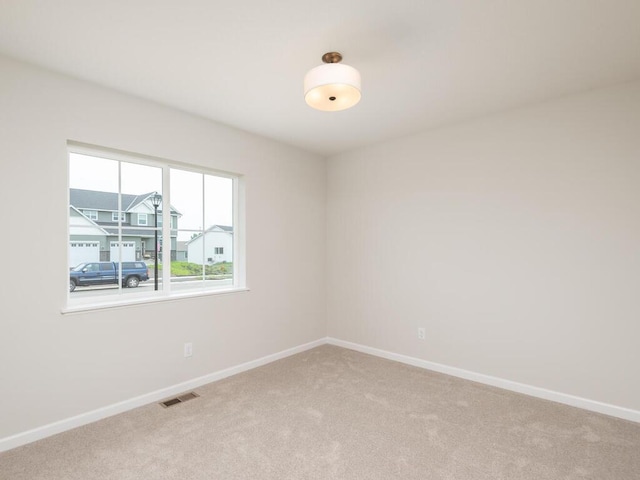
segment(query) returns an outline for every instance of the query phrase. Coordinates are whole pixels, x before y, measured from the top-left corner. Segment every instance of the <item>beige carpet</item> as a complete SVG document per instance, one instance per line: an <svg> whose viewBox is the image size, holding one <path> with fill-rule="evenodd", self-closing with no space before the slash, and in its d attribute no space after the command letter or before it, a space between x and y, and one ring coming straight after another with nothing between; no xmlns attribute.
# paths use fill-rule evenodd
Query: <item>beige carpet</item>
<svg viewBox="0 0 640 480"><path fill-rule="evenodd" d="M640 479L640 425L497 389L331 346L323 346L196 390L202 397L167 409L154 404L0 454L0 476L3 480L142 479L496 479L520 480L567 479L629 480Z"/></svg>

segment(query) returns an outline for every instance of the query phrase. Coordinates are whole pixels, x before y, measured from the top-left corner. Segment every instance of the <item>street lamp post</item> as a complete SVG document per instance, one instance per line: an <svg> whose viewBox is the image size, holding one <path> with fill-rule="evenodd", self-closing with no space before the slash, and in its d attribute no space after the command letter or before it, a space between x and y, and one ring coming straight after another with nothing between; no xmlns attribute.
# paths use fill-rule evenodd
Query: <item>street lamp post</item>
<svg viewBox="0 0 640 480"><path fill-rule="evenodd" d="M154 218L155 222L154 235L155 239L154 244L154 290L158 291L158 228L158 208L162 200L162 196L156 192L151 196L150 200L154 208Z"/></svg>

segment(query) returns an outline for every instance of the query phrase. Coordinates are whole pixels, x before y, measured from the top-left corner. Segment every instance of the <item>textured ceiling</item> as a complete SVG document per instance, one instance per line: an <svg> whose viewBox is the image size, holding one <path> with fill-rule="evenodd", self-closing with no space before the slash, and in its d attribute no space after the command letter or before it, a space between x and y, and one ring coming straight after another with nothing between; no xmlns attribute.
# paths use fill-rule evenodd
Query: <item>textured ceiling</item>
<svg viewBox="0 0 640 480"><path fill-rule="evenodd" d="M474 117L608 85L640 79L640 0L422 0L418 1L326 0L322 2L244 0L235 2L211 0L111 0L0 0L0 53L151 100L312 151L326 155ZM332 113L314 111L304 103L302 88L304 73L321 62L322 53L334 50L343 53L345 63L358 68L362 75L363 100L351 110Z"/></svg>

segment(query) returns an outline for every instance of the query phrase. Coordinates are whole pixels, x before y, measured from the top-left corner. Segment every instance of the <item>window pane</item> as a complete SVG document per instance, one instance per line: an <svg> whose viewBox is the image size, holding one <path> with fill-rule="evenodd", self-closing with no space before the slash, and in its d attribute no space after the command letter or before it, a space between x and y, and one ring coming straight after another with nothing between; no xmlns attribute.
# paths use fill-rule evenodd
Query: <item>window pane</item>
<svg viewBox="0 0 640 480"><path fill-rule="evenodd" d="M70 153L69 181L71 189L84 189L94 191L118 193L118 162L117 161L85 155ZM87 205L87 209L96 210L88 205Z"/></svg>
<svg viewBox="0 0 640 480"><path fill-rule="evenodd" d="M171 218L171 231L175 233L175 253L172 258L171 272L172 288L178 290L192 288L202 281L204 272L202 263L197 260L193 262L188 258L187 249L190 240L198 236L203 228L203 174L175 169L171 169L170 174L172 207L179 214Z"/></svg>
<svg viewBox="0 0 640 480"><path fill-rule="evenodd" d="M175 291L232 286L234 281L234 238L236 234L233 223L234 179L210 174L172 168L163 163L143 164L148 160L130 161L103 158L100 152L96 156L69 152L69 171L70 189L68 253L70 306L99 303L103 300L154 296L156 290L164 290L165 295ZM164 206L162 184L169 184L171 205ZM163 225L163 208L170 209L165 214L170 223ZM168 284L163 281L163 276L171 280Z"/></svg>
<svg viewBox="0 0 640 480"><path fill-rule="evenodd" d="M211 237L206 243L205 260L208 267L207 278L221 284L228 285L233 283L233 250L234 240L233 217L233 179L205 174L204 184L205 192L205 217L208 230L204 235Z"/></svg>
<svg viewBox="0 0 640 480"><path fill-rule="evenodd" d="M86 209L81 212L89 219L92 220L98 220L98 212L95 210L88 210Z"/></svg>
<svg viewBox="0 0 640 480"><path fill-rule="evenodd" d="M162 189L162 169L157 167L126 162L121 162L121 191L125 194L131 194L145 196L151 195L155 192L161 193ZM123 203L123 211L130 211L136 205Z"/></svg>
<svg viewBox="0 0 640 480"><path fill-rule="evenodd" d="M144 284L150 290L162 290L162 276L163 262L162 233L159 228L157 229L151 228L147 230L141 246L142 255L149 271L149 281ZM156 286L156 270L158 273L157 289Z"/></svg>
<svg viewBox="0 0 640 480"><path fill-rule="evenodd" d="M171 205L180 213L179 217L172 217L172 228L177 227L176 248L172 263L171 278L175 289L228 286L233 284L233 228L232 224L233 180L226 178L171 169Z"/></svg>
<svg viewBox="0 0 640 480"><path fill-rule="evenodd" d="M147 291L151 293L149 272L145 256L155 262L154 241L154 229L148 227L130 228L132 219L140 216L153 218L154 210L150 197L156 191L161 192L162 172L161 168L71 153L70 157L69 262L70 269L69 279L70 299L85 303L88 298L96 301ZM153 256L147 252L151 249Z"/></svg>
<svg viewBox="0 0 640 480"><path fill-rule="evenodd" d="M179 229L203 230L203 221L203 174L174 169L170 169L170 176L171 189L170 191L171 205L179 214ZM188 238L181 238L181 240L188 240Z"/></svg>
<svg viewBox="0 0 640 480"><path fill-rule="evenodd" d="M204 175L204 181L205 221L206 226L216 225L231 226L233 222L233 183L232 179L210 175Z"/></svg>

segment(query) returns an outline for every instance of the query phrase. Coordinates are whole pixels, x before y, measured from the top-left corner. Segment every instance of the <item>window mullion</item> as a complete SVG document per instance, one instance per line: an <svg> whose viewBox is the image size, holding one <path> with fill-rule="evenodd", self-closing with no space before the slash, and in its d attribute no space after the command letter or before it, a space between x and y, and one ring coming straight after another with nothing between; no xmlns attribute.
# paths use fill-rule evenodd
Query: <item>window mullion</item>
<svg viewBox="0 0 640 480"><path fill-rule="evenodd" d="M117 273L118 281L117 283L119 292L122 288L122 162L118 161L118 185L117 208L118 221L117 223L118 241L117 245L118 253L118 262ZM113 262L113 259L110 260Z"/></svg>
<svg viewBox="0 0 640 480"><path fill-rule="evenodd" d="M244 194L241 190L243 186L238 178L234 178L232 186L233 191L232 216L233 228L232 241L233 249L232 253L233 271L233 286L245 285L244 270L244 266L242 263L244 260L244 248L243 237L238 234L238 230L244 231L244 225L241 225L241 218L240 213L243 207L239 204Z"/></svg>
<svg viewBox="0 0 640 480"><path fill-rule="evenodd" d="M202 231L201 232L203 241L202 242L203 251L202 254L202 281L205 282L206 280L206 266L207 262L206 255L206 242L207 240L206 235L207 227L205 223L206 214L205 213L206 203L205 194L206 196L205 181L205 175L201 175L202 181L201 185L202 199L202 220L201 218Z"/></svg>
<svg viewBox="0 0 640 480"><path fill-rule="evenodd" d="M171 290L171 229L170 171L169 166L162 166L162 226L161 231L163 248L162 249L162 291L168 294ZM169 248L169 254L167 258L167 244Z"/></svg>

